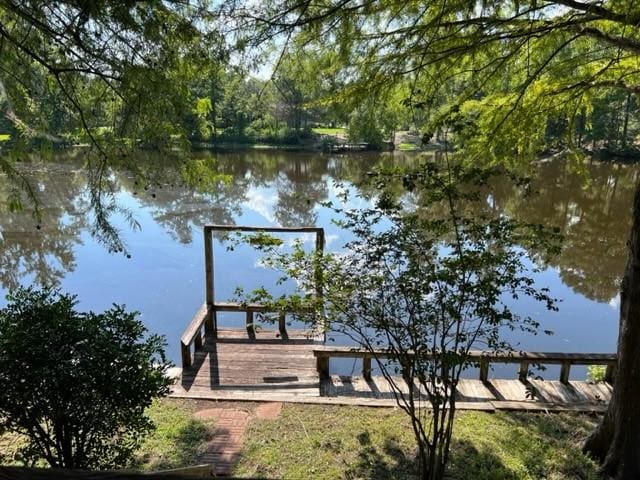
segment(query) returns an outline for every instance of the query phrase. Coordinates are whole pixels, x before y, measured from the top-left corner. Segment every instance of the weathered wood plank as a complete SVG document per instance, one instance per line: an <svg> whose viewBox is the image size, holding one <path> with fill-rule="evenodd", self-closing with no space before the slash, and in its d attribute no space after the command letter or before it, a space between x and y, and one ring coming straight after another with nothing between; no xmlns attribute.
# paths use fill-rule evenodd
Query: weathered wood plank
<svg viewBox="0 0 640 480"><path fill-rule="evenodd" d="M515 352L493 353L474 350L469 352L469 360L479 360L485 359L497 363L520 363L527 359L531 363L554 364L561 364L567 361L574 365L608 364L616 361L616 354L590 353L539 352ZM373 351L366 349L351 347L323 346L320 345L313 348L314 356L326 356L340 358L357 358L366 355L373 355L380 358L389 358L393 356L390 352L383 350L377 350Z"/></svg>
<svg viewBox="0 0 640 480"><path fill-rule="evenodd" d="M181 337L181 343L184 345L189 345L193 342L194 338L200 331L204 323L209 312L209 307L207 304L203 304L198 310L192 319L190 323L185 331Z"/></svg>
<svg viewBox="0 0 640 480"><path fill-rule="evenodd" d="M6 480L118 480L123 480L127 479L138 480L183 480L209 478L215 478L215 473L212 465L201 465L162 472L148 473L142 473L127 471L89 471L65 469L53 469L18 467L0 467L0 480Z"/></svg>
<svg viewBox="0 0 640 480"><path fill-rule="evenodd" d="M214 304L215 300L214 285L214 276L213 253L213 244L212 231L205 228L204 231L205 269L205 303L210 306Z"/></svg>
<svg viewBox="0 0 640 480"><path fill-rule="evenodd" d="M316 233L324 229L320 227L286 227L264 226L249 226L227 225L205 225L204 230L210 232L219 231L259 232L268 232L299 233Z"/></svg>

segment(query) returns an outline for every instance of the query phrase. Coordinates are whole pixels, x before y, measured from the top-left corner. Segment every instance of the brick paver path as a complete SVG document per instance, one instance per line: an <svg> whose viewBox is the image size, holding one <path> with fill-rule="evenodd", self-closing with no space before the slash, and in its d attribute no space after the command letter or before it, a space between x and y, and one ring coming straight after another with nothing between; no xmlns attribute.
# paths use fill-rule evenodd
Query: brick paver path
<svg viewBox="0 0 640 480"><path fill-rule="evenodd" d="M212 439L208 442L206 450L201 459L203 463L214 463L217 476L229 476L242 450L243 436L251 415L248 411L232 408L214 408L202 410L195 413L195 417L203 420L214 419L216 425ZM255 417L266 419L276 419L280 413L283 404L277 403L264 403L257 406L255 413Z"/></svg>

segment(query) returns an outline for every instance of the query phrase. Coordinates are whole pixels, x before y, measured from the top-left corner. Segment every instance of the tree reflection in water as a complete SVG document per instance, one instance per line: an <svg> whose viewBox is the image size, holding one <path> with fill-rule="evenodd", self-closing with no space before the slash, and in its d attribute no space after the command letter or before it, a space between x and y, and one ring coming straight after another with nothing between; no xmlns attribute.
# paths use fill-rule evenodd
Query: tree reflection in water
<svg viewBox="0 0 640 480"><path fill-rule="evenodd" d="M319 204L329 199L332 181L359 185L370 170L377 164L389 165L410 161L403 155L375 154L336 156L314 153L271 151L246 151L231 153L198 153L194 165L184 167L143 154L136 160L134 170L130 166L111 172L119 200L125 198L134 216L145 210L175 243L192 244L202 225L208 223L233 224L248 209L256 189L269 189L274 199L265 207L273 211L272 220L281 226L318 225ZM539 163L532 187L538 194L527 198L507 180L492 184L487 194L486 208L527 221L558 226L565 238L563 251L550 266L558 269L561 280L576 292L593 301L608 302L616 297L625 259L625 249L633 190L639 171L635 166L594 162L578 173L565 161L555 160ZM76 250L84 241L92 220L87 194L87 180L80 161L72 156L62 156L53 161L27 161L22 164L22 172L36 184L41 203L42 218L39 223L34 219L33 208L26 202L22 211L10 212L9 199L13 192L5 179L0 176L0 284L6 289L33 282L55 285L76 268ZM359 192L368 198L375 194L372 188L363 186Z"/></svg>

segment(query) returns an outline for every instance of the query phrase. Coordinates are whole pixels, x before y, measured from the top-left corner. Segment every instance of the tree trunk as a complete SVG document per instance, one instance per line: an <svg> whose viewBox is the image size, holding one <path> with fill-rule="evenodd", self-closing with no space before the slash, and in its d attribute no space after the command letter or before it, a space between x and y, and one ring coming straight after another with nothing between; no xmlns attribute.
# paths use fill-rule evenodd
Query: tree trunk
<svg viewBox="0 0 640 480"><path fill-rule="evenodd" d="M628 93L626 98L625 109L625 115L624 119L623 132L622 145L625 149L627 147L628 127L630 112L631 93Z"/></svg>
<svg viewBox="0 0 640 480"><path fill-rule="evenodd" d="M602 463L602 472L618 480L640 480L640 183L636 187L633 206L631 231L628 242L629 253L620 292L620 326L617 351L618 357L617 372L615 377L613 395L607 411L599 427L587 441L583 449Z"/></svg>

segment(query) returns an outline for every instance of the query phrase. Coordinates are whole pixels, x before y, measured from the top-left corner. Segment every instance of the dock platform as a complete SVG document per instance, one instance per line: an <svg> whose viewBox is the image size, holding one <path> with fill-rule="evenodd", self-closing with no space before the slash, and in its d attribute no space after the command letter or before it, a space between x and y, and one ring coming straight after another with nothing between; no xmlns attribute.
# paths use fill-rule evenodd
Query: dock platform
<svg viewBox="0 0 640 480"><path fill-rule="evenodd" d="M215 301L214 286L213 233L226 234L235 231L253 233L273 232L315 235L315 251L321 253L324 247L324 230L316 227L285 228L281 227L252 227L209 225L204 227L205 267L205 303L200 307L181 337L182 366L170 391L173 397L221 400L282 402L392 407L397 405L396 393L409 391L402 378L374 376L371 362L390 358L389 353L381 350L375 352L351 347L326 346L324 330L314 331L288 329L285 316L291 312L273 312L267 305ZM489 353L478 351L469 353L468 360L477 366L477 378L462 378L456 388L456 405L457 409L486 410L604 411L611 398L617 360L615 354L589 353L521 352ZM570 379L572 365L601 365L605 367L603 381L597 383ZM332 375L329 360L337 358L351 358L362 365L361 375ZM218 326L217 318L219 311L245 314L245 328L222 328ZM558 365L560 369L558 380L541 380L530 377L530 365ZM517 378L490 378L489 372L492 364L518 364ZM255 317L262 314L276 315L277 329L256 329ZM322 287L318 282L315 294L322 299Z"/></svg>
<svg viewBox="0 0 640 480"><path fill-rule="evenodd" d="M322 380L317 368L316 352L323 352L323 346L312 338L309 332L298 330L289 331L289 340L282 340L279 331L269 330L257 332L255 339L249 339L244 329L220 329L217 338L207 338L200 349L194 352L192 365L182 369L171 391L171 397L218 400L255 401L384 407L398 406L390 383L384 377L373 375L368 379L363 375L330 375ZM459 410L480 410L485 411L506 410L599 412L605 410L613 389L608 382L567 381L526 379L491 379L483 380L477 379L461 379L457 390L456 405ZM395 382L408 392L406 384L397 377Z"/></svg>

